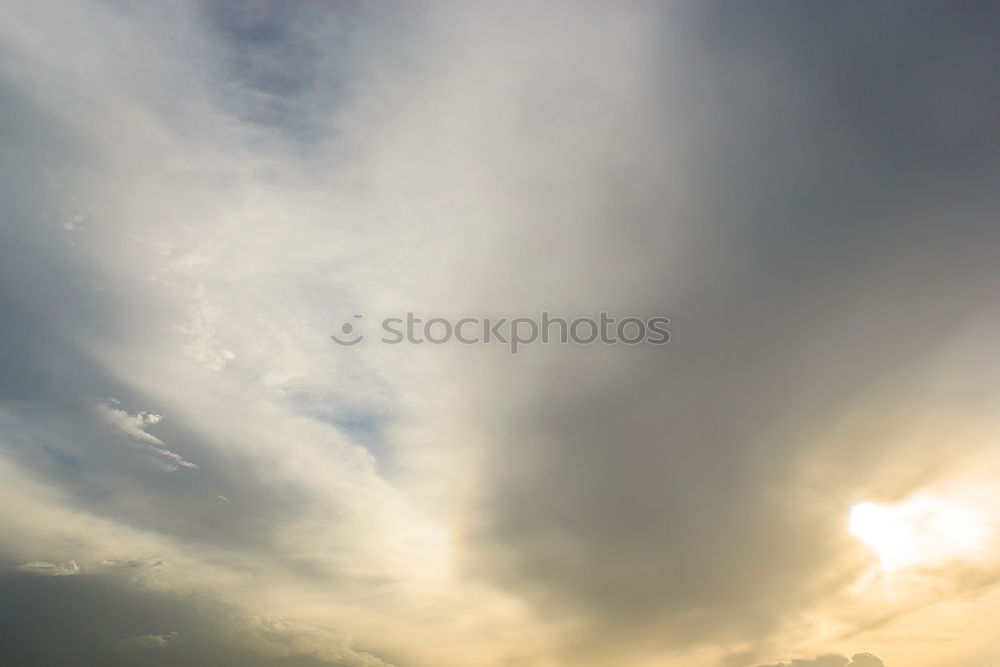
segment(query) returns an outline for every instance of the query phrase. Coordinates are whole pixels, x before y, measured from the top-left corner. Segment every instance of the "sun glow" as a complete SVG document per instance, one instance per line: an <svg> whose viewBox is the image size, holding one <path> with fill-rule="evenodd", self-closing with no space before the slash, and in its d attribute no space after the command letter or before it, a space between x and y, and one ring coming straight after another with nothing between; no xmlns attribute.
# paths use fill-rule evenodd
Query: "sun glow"
<svg viewBox="0 0 1000 667"><path fill-rule="evenodd" d="M875 553L883 569L890 570L914 566L935 567L973 555L984 546L987 538L986 517L977 508L961 502L925 496L894 505L887 505L865 502L853 506L850 515L849 530Z"/></svg>

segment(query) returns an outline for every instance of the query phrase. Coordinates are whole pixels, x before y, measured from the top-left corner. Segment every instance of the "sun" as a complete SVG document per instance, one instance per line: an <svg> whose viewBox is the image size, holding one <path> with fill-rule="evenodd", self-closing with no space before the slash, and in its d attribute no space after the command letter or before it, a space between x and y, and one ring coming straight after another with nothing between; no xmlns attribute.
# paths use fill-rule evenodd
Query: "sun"
<svg viewBox="0 0 1000 667"><path fill-rule="evenodd" d="M853 506L850 513L849 531L875 553L882 569L891 570L916 566L935 567L973 555L983 547L987 537L986 518L978 508L956 501L923 495L895 505L885 505L867 501Z"/></svg>

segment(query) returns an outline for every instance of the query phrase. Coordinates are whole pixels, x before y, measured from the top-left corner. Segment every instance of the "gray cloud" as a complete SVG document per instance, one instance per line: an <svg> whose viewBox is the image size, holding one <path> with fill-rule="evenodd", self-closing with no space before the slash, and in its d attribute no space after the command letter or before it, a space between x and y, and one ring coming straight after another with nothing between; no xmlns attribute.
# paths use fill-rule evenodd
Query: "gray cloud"
<svg viewBox="0 0 1000 667"><path fill-rule="evenodd" d="M4 660L26 667L69 664L92 665L135 665L138 658L145 665L203 665L236 664L252 666L276 665L302 667L333 665L356 667L388 664L328 638L317 644L300 643L309 635L287 624L251 617L206 595L187 596L145 589L128 583L111 573L55 578L21 574L0 574L0 615L4 629Z"/></svg>
<svg viewBox="0 0 1000 667"><path fill-rule="evenodd" d="M128 664L143 649L153 664L381 664L352 644L412 665L609 664L766 643L773 647L804 615L838 603L863 566L844 524L850 504L872 496L897 497L984 449L986 440L953 435L992 411L996 293L997 53L994 7L849 2L820 7L784 1L742 8L718 3L572 3L378 5L220 2L124 6L46 2L19 7L0 30L0 202L0 478L11 481L2 542L17 571L0 577L0 605L17 664L63 664L74 651L90 664ZM663 348L533 347L514 359L489 348L331 350L328 330L358 312L382 309L489 315L667 315L673 340ZM875 657L831 655L791 665L877 667ZM851 631L862 616L834 615Z"/></svg>
<svg viewBox="0 0 1000 667"><path fill-rule="evenodd" d="M117 645L126 650L144 649L151 648L160 648L168 646L171 642L179 637L179 633L174 632L162 635L156 635L150 634L127 638L120 641Z"/></svg>
<svg viewBox="0 0 1000 667"><path fill-rule="evenodd" d="M581 291L592 304L619 304L672 317L672 343L657 351L557 350L533 365L512 362L495 372L515 388L510 400L483 392L487 422L499 430L484 506L490 517L481 537L498 551L482 567L562 611L588 609L595 624L579 641L600 644L610 630L641 643L759 635L825 594L822 583L841 548L843 512L892 449L891 441L861 452L826 439L840 419L889 386L902 393L910 371L972 326L994 329L988 307L998 278L992 256L1000 239L991 219L996 204L986 175L997 163L995 128L985 120L998 98L985 64L996 57L995 43L962 12L912 10L899 4L868 11L845 7L819 12L787 3L745 15L710 5L690 13L691 62L680 63L675 83L640 92L661 111L607 127L599 125L612 73L595 72L584 82L589 110L571 148L524 121L528 141L517 147L524 164L558 154L576 167L547 176L555 207L517 189L525 228L552 227L568 201L596 201L536 252L537 235L517 236L503 252L520 255L516 275L504 274L505 294L529 295L528 307L578 303ZM541 51L559 34L566 49L577 45L553 23L521 38ZM939 86L967 106L963 122L940 108ZM819 465L829 474L820 498L800 469ZM579 157L602 153L604 144L627 147L621 164ZM568 101L557 97L547 113L567 113ZM637 45L634 68L653 67ZM965 34L961 55L951 50L953 34Z"/></svg>
<svg viewBox="0 0 1000 667"><path fill-rule="evenodd" d="M884 663L877 657L869 653L855 654L851 659L838 655L827 655L818 657L814 659L797 659L787 663L782 662L760 667L884 667Z"/></svg>

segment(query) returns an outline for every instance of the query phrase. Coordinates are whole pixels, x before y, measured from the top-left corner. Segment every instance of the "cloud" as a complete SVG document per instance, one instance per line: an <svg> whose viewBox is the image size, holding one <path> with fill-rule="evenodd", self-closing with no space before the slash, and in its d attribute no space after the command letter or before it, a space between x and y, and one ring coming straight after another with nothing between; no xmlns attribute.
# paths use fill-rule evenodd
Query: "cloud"
<svg viewBox="0 0 1000 667"><path fill-rule="evenodd" d="M828 655L822 656L812 659L797 659L787 663L781 662L768 665L762 665L759 667L884 667L884 663L877 657L869 653L862 653L854 655L851 659L838 655Z"/></svg>
<svg viewBox="0 0 1000 667"><path fill-rule="evenodd" d="M34 561L21 564L16 567L20 571L36 575L49 576L70 576L79 574L80 569L76 561L71 560L63 564L51 563L43 561Z"/></svg>
<svg viewBox="0 0 1000 667"><path fill-rule="evenodd" d="M933 430L933 400L958 401L970 418L983 426L988 402L956 359L941 365L933 358L970 330L997 330L987 307L991 269L979 247L999 241L986 222L995 205L982 187L928 155L948 155L957 132L994 136L979 120L962 131L942 117L924 91L945 74L912 67L947 51L948 31L969 31L971 52L944 67L956 76L981 67L980 55L995 52L982 33L948 12L935 28L893 5L875 29L894 44L872 38L869 13L830 9L821 19L807 8L733 14L706 9L674 43L691 48L689 59L673 59L665 46L656 82L636 89L615 87L617 73L646 67L640 31L632 47L614 51L623 61L580 74L576 58L547 61L517 81L530 87L532 75L564 81L579 75L592 100L581 111L568 96L553 96L543 111L589 131L588 140L563 145L559 134L524 121L518 165L556 156L575 169L545 171L548 200L531 199L529 186L517 191L516 218L553 233L553 246L521 229L498 254L519 259L494 290L529 311L598 303L671 316L674 338L662 350L545 349L523 362L507 360L475 373L482 387L476 395L484 424L498 425L473 522L480 573L552 610L584 619L573 658L606 648L610 633L642 655L665 643L676 647L768 636L843 592L829 582L850 580L852 545L844 531L847 510L858 495L908 476L898 466L925 467L932 450L953 462L986 445L987 436L957 442L948 453L929 443L910 459L899 454L914 431ZM847 415L873 406L890 394L907 406L908 423L870 414L886 431L865 438L831 437ZM632 99L652 102L663 114L603 126L599 120L641 105ZM997 95L973 79L954 79L978 110L990 105ZM551 27L520 34L539 62ZM863 45L875 70L841 59L846 44ZM970 164L992 152L971 141L952 164ZM947 265L956 270L919 295L903 287L921 284ZM929 311L946 326L932 331L919 324ZM878 90L883 76L894 82L886 96L857 92ZM629 156L618 163L587 154L618 155L610 146ZM585 202L569 216L563 202ZM940 226L944 219L961 221L957 229ZM676 113L681 126L660 121Z"/></svg>
<svg viewBox="0 0 1000 667"><path fill-rule="evenodd" d="M111 424L117 427L120 431L134 440L146 444L149 451L162 459L169 470L175 470L179 468L198 469L197 465L185 459L180 455L166 448L164 442L146 431L146 427L160 423L162 415L150 412L139 412L132 414L123 409L114 407L118 403L115 399L111 399L106 403L98 403L97 408L98 413Z"/></svg>
<svg viewBox="0 0 1000 667"><path fill-rule="evenodd" d="M318 635L316 630L275 620L265 623L207 595L186 596L149 587L124 578L119 571L65 578L0 576L0 616L5 619L5 659L25 667L86 662L114 667L134 664L140 653L144 664L162 666L182 664L198 667L222 664L238 664L253 667L277 666L306 667L337 665L344 667L384 667L388 664L366 653L353 650L345 639ZM42 627L59 641L35 642L29 631ZM168 632L148 631L157 627L176 628Z"/></svg>
<svg viewBox="0 0 1000 667"><path fill-rule="evenodd" d="M179 634L174 632L162 635L155 635L151 634L141 635L124 639L119 642L118 646L125 650L129 650L166 647L170 643L178 638Z"/></svg>
<svg viewBox="0 0 1000 667"><path fill-rule="evenodd" d="M744 644L811 646L867 628L879 654L910 649L915 667L934 667L927 637L911 620L879 634L871 616L897 619L921 590L877 575L865 590L866 554L846 531L850 505L899 498L991 450L995 439L996 246L995 15L889 3L723 9L717 3L351 4L254 2L80 3L41 0L10 8L0 29L0 202L0 489L0 551L18 576L3 580L19 664L67 664L63 649L110 667L129 658L111 650L123 638L172 637L150 653L150 664L403 664L420 666L706 664ZM545 311L567 317L600 313L670 317L673 339L663 347L536 346L515 358L489 346L332 346L327 334L362 311L367 325L383 314L514 316ZM38 627L72 628L71 609L95 637L69 633L68 649L30 641ZM985 628L963 647L993 641Z"/></svg>

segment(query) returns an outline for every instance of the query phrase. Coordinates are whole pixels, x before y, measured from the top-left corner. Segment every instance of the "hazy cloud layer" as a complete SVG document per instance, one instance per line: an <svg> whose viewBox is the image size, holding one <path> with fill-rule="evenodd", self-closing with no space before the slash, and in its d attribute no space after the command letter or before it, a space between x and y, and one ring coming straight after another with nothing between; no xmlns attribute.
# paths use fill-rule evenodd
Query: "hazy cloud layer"
<svg viewBox="0 0 1000 667"><path fill-rule="evenodd" d="M948 552L905 572L887 573L847 529L852 504L942 498L996 515L997 357L998 72L997 11L989 4L860 3L495 3L65 2L8 3L0 33L0 474L1 650L18 665L103 664L196 665L663 665L882 666L926 667L979 660L1000 648L982 620L999 610L997 526L990 522L976 553ZM670 317L668 346L529 346L514 357L502 346L335 346L328 337L346 321L370 328L384 315L529 317L544 310L561 316Z"/></svg>

